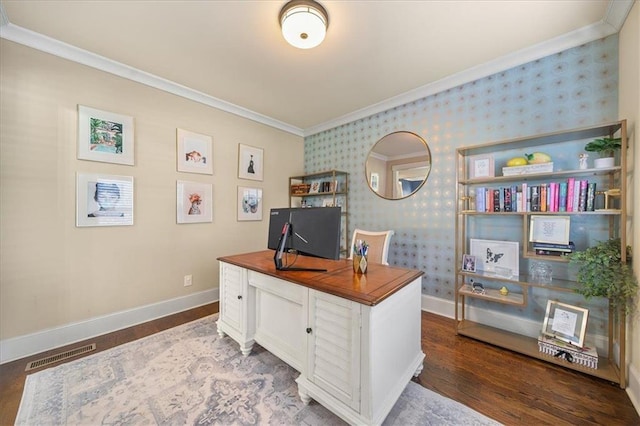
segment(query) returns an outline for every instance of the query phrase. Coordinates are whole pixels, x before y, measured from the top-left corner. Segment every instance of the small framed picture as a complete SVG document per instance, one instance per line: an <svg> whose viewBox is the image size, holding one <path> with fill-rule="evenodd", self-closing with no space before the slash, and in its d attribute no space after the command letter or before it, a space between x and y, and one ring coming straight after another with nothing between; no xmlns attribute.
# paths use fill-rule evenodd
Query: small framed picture
<svg viewBox="0 0 640 426"><path fill-rule="evenodd" d="M78 173L76 181L76 227L108 226L120 226L133 225L133 177L98 174L92 174Z"/></svg>
<svg viewBox="0 0 640 426"><path fill-rule="evenodd" d="M263 208L262 197L262 189L258 188L253 188L238 186L238 197L237 220L240 221L258 221L262 220L262 212Z"/></svg>
<svg viewBox="0 0 640 426"><path fill-rule="evenodd" d="M377 173L373 173L373 171L370 175L370 185L372 190L376 192L379 190L379 174Z"/></svg>
<svg viewBox="0 0 640 426"><path fill-rule="evenodd" d="M78 159L121 164L134 165L134 124L133 117L103 111L78 104Z"/></svg>
<svg viewBox="0 0 640 426"><path fill-rule="evenodd" d="M489 177L495 177L494 156L491 154L487 154L485 155L478 155L469 157L469 178L473 179Z"/></svg>
<svg viewBox="0 0 640 426"><path fill-rule="evenodd" d="M470 254L476 257L476 271L481 271L484 273L495 274L507 278L518 277L519 273L519 241L500 241L476 239L471 238L470 241Z"/></svg>
<svg viewBox="0 0 640 426"><path fill-rule="evenodd" d="M548 300L547 307L542 330L543 334L571 344L581 348L584 346L588 315L588 309L578 307L554 301Z"/></svg>
<svg viewBox="0 0 640 426"><path fill-rule="evenodd" d="M532 215L530 219L530 234L529 238L531 242L535 242L561 244L569 244L570 222L570 216L552 216Z"/></svg>
<svg viewBox="0 0 640 426"><path fill-rule="evenodd" d="M473 255L468 254L464 254L463 257L462 270L468 272L476 272L476 257Z"/></svg>
<svg viewBox="0 0 640 426"><path fill-rule="evenodd" d="M316 194L320 192L321 186L321 182L319 181L314 181L310 183L309 193L312 194Z"/></svg>
<svg viewBox="0 0 640 426"><path fill-rule="evenodd" d="M177 128L177 171L184 172L206 174L213 175L212 137Z"/></svg>
<svg viewBox="0 0 640 426"><path fill-rule="evenodd" d="M203 183L184 181L177 181L177 223L181 224L188 223L197 223L212 222L212 210L213 206L212 191L212 185Z"/></svg>
<svg viewBox="0 0 640 426"><path fill-rule="evenodd" d="M239 144L238 171L238 178L261 181L263 180L263 149L242 144Z"/></svg>

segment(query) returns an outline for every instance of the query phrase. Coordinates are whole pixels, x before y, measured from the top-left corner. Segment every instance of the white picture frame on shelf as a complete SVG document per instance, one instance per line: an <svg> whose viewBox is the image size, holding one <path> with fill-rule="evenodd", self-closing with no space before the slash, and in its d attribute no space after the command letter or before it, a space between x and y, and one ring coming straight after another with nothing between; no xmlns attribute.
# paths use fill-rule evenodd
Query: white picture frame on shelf
<svg viewBox="0 0 640 426"><path fill-rule="evenodd" d="M134 165L134 119L130 116L100 110L78 104L78 126L77 159L128 165Z"/></svg>
<svg viewBox="0 0 640 426"><path fill-rule="evenodd" d="M557 244L569 245L570 225L570 216L554 216L532 215L530 218L530 234L529 236L530 242L548 243Z"/></svg>
<svg viewBox="0 0 640 426"><path fill-rule="evenodd" d="M243 144L239 144L238 167L238 177L241 179L246 179L250 180L263 181L263 158L264 152L262 148L255 147Z"/></svg>
<svg viewBox="0 0 640 426"><path fill-rule="evenodd" d="M483 155L477 155L469 157L469 179L476 179L490 177L495 177L495 173L494 154L485 154Z"/></svg>
<svg viewBox="0 0 640 426"><path fill-rule="evenodd" d="M129 226L134 224L133 211L134 190L133 177L99 174L76 173L76 227L112 226Z"/></svg>
<svg viewBox="0 0 640 426"><path fill-rule="evenodd" d="M203 183L178 180L176 185L177 203L177 223L180 224L212 222L213 201L212 194L212 185Z"/></svg>
<svg viewBox="0 0 640 426"><path fill-rule="evenodd" d="M237 221L262 221L262 216L263 204L262 189L240 186L238 186L238 192Z"/></svg>
<svg viewBox="0 0 640 426"><path fill-rule="evenodd" d="M176 132L177 168L179 172L206 174L213 175L213 142L211 136L201 134L178 128Z"/></svg>
<svg viewBox="0 0 640 426"><path fill-rule="evenodd" d="M588 316L589 312L588 309L578 307L556 301L548 300L542 331L545 336L551 337L571 344L580 348L584 347Z"/></svg>
<svg viewBox="0 0 640 426"><path fill-rule="evenodd" d="M515 241L505 241L476 239L470 238L470 254L476 257L476 272L481 272L487 274L492 274L507 278L517 278L519 274L519 255L520 251L519 242Z"/></svg>

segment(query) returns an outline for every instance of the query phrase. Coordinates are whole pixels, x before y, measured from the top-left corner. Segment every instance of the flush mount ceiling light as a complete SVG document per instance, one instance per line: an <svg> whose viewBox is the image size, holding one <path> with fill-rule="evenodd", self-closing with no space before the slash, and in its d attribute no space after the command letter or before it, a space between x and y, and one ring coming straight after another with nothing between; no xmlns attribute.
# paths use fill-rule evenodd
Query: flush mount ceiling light
<svg viewBox="0 0 640 426"><path fill-rule="evenodd" d="M312 0L292 0L285 4L281 10L279 15L279 19L283 35L286 41L295 47L303 49L309 49L317 46L324 40L328 24L328 16L326 10L318 3Z"/></svg>

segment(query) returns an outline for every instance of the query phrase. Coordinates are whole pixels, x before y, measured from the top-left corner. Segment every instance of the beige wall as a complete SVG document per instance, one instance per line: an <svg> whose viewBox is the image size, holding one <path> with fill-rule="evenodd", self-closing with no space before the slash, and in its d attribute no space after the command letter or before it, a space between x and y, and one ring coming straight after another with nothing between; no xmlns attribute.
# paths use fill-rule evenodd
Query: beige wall
<svg viewBox="0 0 640 426"><path fill-rule="evenodd" d="M1 40L0 180L0 340L58 327L219 287L217 256L266 248L269 208L288 206L287 190L288 176L303 173L303 141L300 137L124 79L16 44ZM134 176L134 226L76 228L75 223L75 184L77 172ZM135 167L80 160L76 158L77 104L135 117ZM186 180L213 184L213 223L176 225L176 180ZM178 173L176 169L176 127L213 136L213 175ZM263 183L237 179L238 143L264 148L265 174ZM264 188L263 221L237 222L236 217L237 185ZM193 274L193 287L183 287L183 277L187 274Z"/></svg>
<svg viewBox="0 0 640 426"><path fill-rule="evenodd" d="M640 150L637 146L640 142L639 132L640 120L640 29L640 3L636 1L620 33L619 46L620 65L619 112L620 117L628 119L629 143L632 152L630 156L630 168L633 172L631 185L628 192L636 195L633 199L633 203L629 203L631 207L630 216L637 216L639 212L638 204L640 199L637 195L638 188L640 188L640 174L637 167L640 163ZM630 379L640 380L640 321L636 312L636 317L631 318L627 344L630 351L631 375ZM640 226L632 226L632 244L634 251L633 265L636 276L640 276ZM640 404L640 394L636 394L637 402Z"/></svg>

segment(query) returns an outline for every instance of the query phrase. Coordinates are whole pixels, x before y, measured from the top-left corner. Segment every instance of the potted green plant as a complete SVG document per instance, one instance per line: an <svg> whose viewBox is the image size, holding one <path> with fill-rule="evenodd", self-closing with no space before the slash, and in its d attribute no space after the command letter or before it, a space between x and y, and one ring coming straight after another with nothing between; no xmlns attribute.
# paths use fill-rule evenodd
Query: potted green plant
<svg viewBox="0 0 640 426"><path fill-rule="evenodd" d="M588 299L595 296L608 298L614 307L623 309L627 314L633 311L633 299L638 290L638 284L631 267L631 247L627 245L626 256L626 263L621 262L621 242L619 238L603 241L583 251L575 252L570 255L570 263L578 268L577 281L580 285L575 291Z"/></svg>
<svg viewBox="0 0 640 426"><path fill-rule="evenodd" d="M585 145L585 150L589 152L597 152L600 156L600 158L594 160L594 168L614 167L614 159L615 151L621 149L622 144L621 142L621 138L616 138L606 137L604 138L596 139L590 142Z"/></svg>

